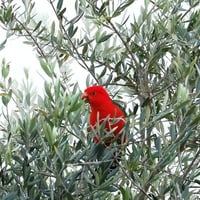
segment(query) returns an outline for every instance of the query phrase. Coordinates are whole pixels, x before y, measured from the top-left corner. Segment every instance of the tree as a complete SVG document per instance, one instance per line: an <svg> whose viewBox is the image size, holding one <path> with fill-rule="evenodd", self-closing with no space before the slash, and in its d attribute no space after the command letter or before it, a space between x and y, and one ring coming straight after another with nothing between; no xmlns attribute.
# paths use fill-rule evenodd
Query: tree
<svg viewBox="0 0 200 200"><path fill-rule="evenodd" d="M15 35L22 38L35 49L41 66L48 78L44 84L44 95L39 95L32 88L27 70L23 89L15 88L16 81L9 75L9 64L5 59L1 59L1 93L2 109L1 132L3 136L0 141L0 171L1 175L0 198L5 199L131 199L198 199L200 188L199 178L200 174L199 158L200 150L200 110L199 106L200 90L200 50L199 43L200 23L199 0L147 0L143 2L139 16L134 18L134 0L105 1L77 0L73 3L77 14L70 20L66 11L67 3L62 0L48 1L57 19L50 27L45 27L42 20L37 20L34 13L34 1L28 0L21 2L24 7L18 8L18 3L12 0L5 0L1 2L0 18L1 26L9 33L6 40L0 45L2 49L11 35ZM86 86L96 83L105 85L116 100L126 109L128 122L125 129L129 139L125 153L117 171L110 172L96 169L107 161L115 145L111 148L106 150L99 160L101 146L92 144L92 134L87 134L88 109L80 98L80 90L77 84L70 81L70 69L66 67L70 56L80 67L88 71L89 75L86 80ZM17 109L12 109L13 103Z"/></svg>

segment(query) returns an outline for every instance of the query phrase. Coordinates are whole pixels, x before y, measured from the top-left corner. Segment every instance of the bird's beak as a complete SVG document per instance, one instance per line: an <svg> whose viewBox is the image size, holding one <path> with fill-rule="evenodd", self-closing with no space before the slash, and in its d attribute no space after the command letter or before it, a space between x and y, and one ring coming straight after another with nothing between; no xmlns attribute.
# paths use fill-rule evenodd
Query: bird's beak
<svg viewBox="0 0 200 200"><path fill-rule="evenodd" d="M88 99L88 95L85 91L81 96L81 97L83 100L87 100Z"/></svg>

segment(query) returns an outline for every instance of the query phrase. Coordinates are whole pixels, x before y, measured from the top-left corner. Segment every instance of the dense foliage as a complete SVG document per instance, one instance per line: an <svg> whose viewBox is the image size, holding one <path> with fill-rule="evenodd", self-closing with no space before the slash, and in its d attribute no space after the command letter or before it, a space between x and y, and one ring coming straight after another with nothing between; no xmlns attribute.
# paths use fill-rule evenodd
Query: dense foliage
<svg viewBox="0 0 200 200"><path fill-rule="evenodd" d="M47 76L44 82L44 91L42 95L33 90L33 85L29 80L29 73L25 71L26 78L21 88L16 87L17 83L9 73L9 61L1 58L0 92L2 109L0 127L0 198L8 200L15 199L105 199L199 199L200 189L200 105L200 0L146 0L142 2L140 11L135 5L139 3L135 0L80 0L72 1L50 0L46 2L52 10L56 18L50 26L46 26L43 20L36 15L33 0L1 0L0 19L1 28L7 31L7 37L5 41L1 41L1 51L6 43L13 35L23 39L27 44L32 46L37 55L41 67ZM102 151L102 145L94 145L92 141L92 134L87 134L87 126L89 109L80 97L81 92L78 84L71 81L70 65L71 60L81 68L85 69L89 75L85 78L87 86L95 83L106 85L113 98L126 109L128 123L124 129L129 138L124 155L117 171L109 171L103 166L116 145ZM68 17L69 6L73 7L76 12L72 19Z"/></svg>

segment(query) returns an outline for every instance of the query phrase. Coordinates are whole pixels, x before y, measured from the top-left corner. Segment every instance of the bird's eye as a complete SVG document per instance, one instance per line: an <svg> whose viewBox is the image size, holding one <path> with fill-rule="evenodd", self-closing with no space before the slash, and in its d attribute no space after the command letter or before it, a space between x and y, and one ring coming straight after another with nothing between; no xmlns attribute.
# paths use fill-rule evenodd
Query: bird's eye
<svg viewBox="0 0 200 200"><path fill-rule="evenodd" d="M90 94L93 96L97 95L96 94L96 92L94 91Z"/></svg>

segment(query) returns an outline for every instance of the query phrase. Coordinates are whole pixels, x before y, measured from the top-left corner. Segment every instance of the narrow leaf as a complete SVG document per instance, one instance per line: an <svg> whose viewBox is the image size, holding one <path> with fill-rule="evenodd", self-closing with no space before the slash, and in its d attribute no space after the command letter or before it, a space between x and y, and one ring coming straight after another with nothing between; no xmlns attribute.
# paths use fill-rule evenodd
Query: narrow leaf
<svg viewBox="0 0 200 200"><path fill-rule="evenodd" d="M48 63L46 63L42 60L40 60L40 64L43 70L48 76L52 78L53 76L53 74L49 68L50 67L46 64Z"/></svg>
<svg viewBox="0 0 200 200"><path fill-rule="evenodd" d="M39 21L39 22L36 26L33 31L34 33L38 28L39 30L40 25L41 27L42 21Z"/></svg>
<svg viewBox="0 0 200 200"><path fill-rule="evenodd" d="M63 0L59 0L57 4L57 10L61 10L63 4Z"/></svg>
<svg viewBox="0 0 200 200"><path fill-rule="evenodd" d="M101 43L104 42L110 38L113 34L109 34L107 35L102 36L99 38L97 38L97 43Z"/></svg>

